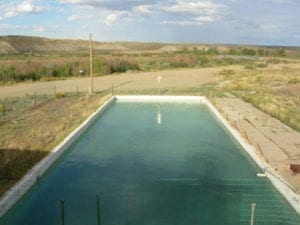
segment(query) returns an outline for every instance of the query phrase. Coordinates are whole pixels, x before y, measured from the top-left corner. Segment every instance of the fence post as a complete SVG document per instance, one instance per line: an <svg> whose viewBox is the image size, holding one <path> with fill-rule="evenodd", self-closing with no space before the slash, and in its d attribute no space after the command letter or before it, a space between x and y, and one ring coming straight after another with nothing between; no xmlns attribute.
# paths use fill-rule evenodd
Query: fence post
<svg viewBox="0 0 300 225"><path fill-rule="evenodd" d="M65 225L65 222L64 217L65 219L64 212L64 204L65 200L61 199L63 200L60 200L61 208L61 219L62 225Z"/></svg>
<svg viewBox="0 0 300 225"><path fill-rule="evenodd" d="M3 101L2 106L3 119L4 117L5 119L5 105Z"/></svg>
<svg viewBox="0 0 300 225"><path fill-rule="evenodd" d="M36 91L35 89L34 96L35 104L36 106L37 100L37 96Z"/></svg>
<svg viewBox="0 0 300 225"><path fill-rule="evenodd" d="M96 198L97 212L97 225L101 225L100 209L100 202L99 195L97 195Z"/></svg>

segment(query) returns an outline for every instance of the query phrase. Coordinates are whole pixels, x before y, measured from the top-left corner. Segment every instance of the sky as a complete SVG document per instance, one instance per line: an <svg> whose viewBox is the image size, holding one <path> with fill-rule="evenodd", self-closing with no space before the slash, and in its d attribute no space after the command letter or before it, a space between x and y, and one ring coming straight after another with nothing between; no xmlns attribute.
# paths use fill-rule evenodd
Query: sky
<svg viewBox="0 0 300 225"><path fill-rule="evenodd" d="M177 43L204 43L269 45L292 46L300 46L300 0L16 0L4 1L0 0L0 35L24 35L57 38L88 39L91 32L94 40L103 41L131 41Z"/></svg>

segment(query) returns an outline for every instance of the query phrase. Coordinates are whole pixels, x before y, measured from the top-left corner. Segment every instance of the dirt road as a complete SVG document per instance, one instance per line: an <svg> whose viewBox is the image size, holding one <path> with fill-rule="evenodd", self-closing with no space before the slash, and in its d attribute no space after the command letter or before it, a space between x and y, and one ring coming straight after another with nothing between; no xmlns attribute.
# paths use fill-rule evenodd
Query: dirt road
<svg viewBox="0 0 300 225"><path fill-rule="evenodd" d="M198 87L205 83L214 81L216 74L220 71L226 67L217 67L219 68L182 69L170 70L155 72L124 73L125 74L96 77L94 79L94 90L99 91L110 89L113 85L119 89L134 90L138 90L153 89L157 88L157 77L160 76L162 77L160 84L160 88L166 88L175 87L179 88ZM59 92L72 92L76 91L76 86L80 92L87 92L91 84L91 78L73 78L73 79L45 82L34 82L22 83L10 86L4 86L0 87L0 98L23 96L27 94L31 94L37 91L37 94L50 94L54 92L54 86L58 94ZM226 69L235 68L240 68L237 66L231 66Z"/></svg>

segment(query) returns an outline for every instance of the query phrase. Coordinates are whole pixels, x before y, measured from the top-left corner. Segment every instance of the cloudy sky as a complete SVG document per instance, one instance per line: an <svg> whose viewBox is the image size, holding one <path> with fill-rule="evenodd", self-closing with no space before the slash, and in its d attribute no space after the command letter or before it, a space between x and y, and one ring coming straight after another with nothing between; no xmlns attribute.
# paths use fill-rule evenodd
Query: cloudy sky
<svg viewBox="0 0 300 225"><path fill-rule="evenodd" d="M56 38L88 39L91 32L95 40L104 41L131 41L172 42L225 43L271 45L287 45L300 46L300 0L4 0L0 0L0 35L23 35L42 36Z"/></svg>

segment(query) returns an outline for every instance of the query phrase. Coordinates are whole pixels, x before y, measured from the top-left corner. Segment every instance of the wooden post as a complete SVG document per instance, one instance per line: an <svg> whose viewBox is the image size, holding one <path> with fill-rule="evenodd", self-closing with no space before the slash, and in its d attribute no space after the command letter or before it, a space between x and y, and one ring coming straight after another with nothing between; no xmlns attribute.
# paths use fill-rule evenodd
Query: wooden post
<svg viewBox="0 0 300 225"><path fill-rule="evenodd" d="M90 94L93 94L93 55L92 46L93 48L92 43L92 35L90 32L90 69L91 83L91 87Z"/></svg>
<svg viewBox="0 0 300 225"><path fill-rule="evenodd" d="M35 106L37 102L37 95L35 90L34 96L35 102Z"/></svg>
<svg viewBox="0 0 300 225"><path fill-rule="evenodd" d="M3 101L2 106L3 119L4 117L5 119L5 105Z"/></svg>

